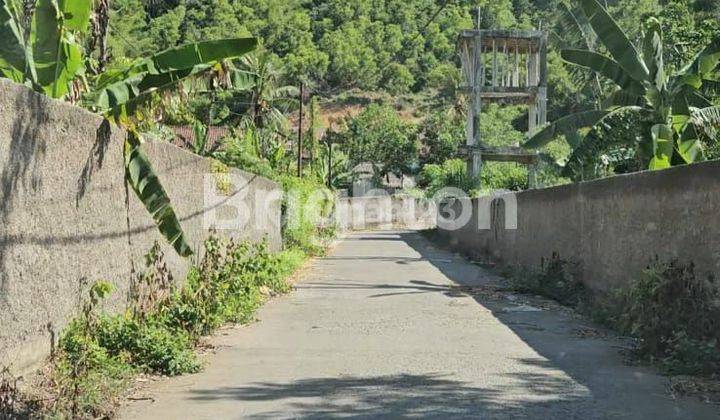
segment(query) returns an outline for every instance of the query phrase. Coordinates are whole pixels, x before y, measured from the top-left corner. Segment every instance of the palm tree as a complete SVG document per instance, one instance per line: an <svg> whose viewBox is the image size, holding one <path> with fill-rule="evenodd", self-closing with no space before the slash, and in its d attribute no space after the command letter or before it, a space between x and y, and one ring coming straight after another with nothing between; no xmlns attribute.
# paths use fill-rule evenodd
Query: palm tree
<svg viewBox="0 0 720 420"><path fill-rule="evenodd" d="M535 134L523 146L527 148L540 148L559 135L570 135L584 129L584 133L593 133L595 128L601 125L611 126L618 115L634 115L640 120L642 131L633 147L638 156L652 169L666 168L672 165L690 163L703 159L703 146L699 138L701 134L712 135L712 127L720 122L720 108L713 105L708 96L718 77L716 70L720 61L720 36L700 52L694 60L675 74L669 76L663 61L663 49L662 30L657 19L650 19L645 26L641 45L635 46L608 13L596 0L578 0L580 11L599 41L608 51L608 55L587 49L566 49L561 52L562 58L570 63L590 70L596 74L613 82L618 88L603 101L601 109L580 112L559 119ZM567 164L577 163L601 136L585 135L578 142Z"/></svg>

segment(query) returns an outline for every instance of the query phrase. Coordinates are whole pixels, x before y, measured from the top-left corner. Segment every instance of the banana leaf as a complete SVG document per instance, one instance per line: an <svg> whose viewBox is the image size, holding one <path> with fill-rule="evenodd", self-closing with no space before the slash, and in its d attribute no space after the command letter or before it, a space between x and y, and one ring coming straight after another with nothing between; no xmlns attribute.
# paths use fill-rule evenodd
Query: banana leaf
<svg viewBox="0 0 720 420"><path fill-rule="evenodd" d="M24 83L24 74L26 66L26 52L24 46L23 33L18 20L8 0L0 0L0 73L15 82L20 83Z"/></svg>
<svg viewBox="0 0 720 420"><path fill-rule="evenodd" d="M681 75L685 76L694 81L701 82L703 78L708 76L714 71L715 71L720 63L720 36L715 36L717 37L701 51L696 55L692 62L691 62L680 71Z"/></svg>
<svg viewBox="0 0 720 420"><path fill-rule="evenodd" d="M217 62L221 60L240 57L254 50L258 44L256 38L233 38L193 43L168 49L158 53L144 60L140 64L142 70L154 74L160 74L189 69L199 65Z"/></svg>
<svg viewBox="0 0 720 420"><path fill-rule="evenodd" d="M580 0L580 6L588 21L600 40L620 66L637 82L647 81L649 78L649 72L638 51L616 22L596 0Z"/></svg>
<svg viewBox="0 0 720 420"><path fill-rule="evenodd" d="M153 218L159 230L179 255L186 257L192 254L192 250L186 239L178 219L173 209L169 198L147 157L141 148L141 142L137 133L130 129L125 142L124 149L126 180Z"/></svg>
<svg viewBox="0 0 720 420"><path fill-rule="evenodd" d="M627 106L618 108L614 110L593 110L576 113L559 119L548 125L529 139L523 146L524 148L535 149L542 147L558 136L575 132L583 128L590 128L600 123L605 119L617 113L629 110L639 110L639 107L631 106Z"/></svg>
<svg viewBox="0 0 720 420"><path fill-rule="evenodd" d="M557 37L561 40L564 47L582 47L588 50L595 50L596 37L591 27L580 11L572 8L564 2L559 2L558 7L559 11L558 16L558 30Z"/></svg>
<svg viewBox="0 0 720 420"><path fill-rule="evenodd" d="M646 27L643 42L643 55L644 61L650 73L650 78L653 82L658 90L664 90L667 80L663 56L663 48L662 29L660 23L657 19L653 18L648 21Z"/></svg>
<svg viewBox="0 0 720 420"><path fill-rule="evenodd" d="M576 132L572 146L573 150L560 173L563 177L574 178L576 172L582 169L584 162L591 160L596 153L602 148L602 139L597 136L595 132L592 130L582 136L580 132Z"/></svg>
<svg viewBox="0 0 720 420"><path fill-rule="evenodd" d="M237 69L233 69L231 72L232 89L236 91L246 91L256 87L258 75L254 73Z"/></svg>
<svg viewBox="0 0 720 420"><path fill-rule="evenodd" d="M648 167L652 170L670 168L674 149L673 138L673 131L671 126L666 124L656 124L651 129L651 133L653 144L653 156Z"/></svg>
<svg viewBox="0 0 720 420"><path fill-rule="evenodd" d="M691 121L697 131L698 130L704 132L706 136L712 139L718 140L718 134L720 131L720 106L711 106L701 109L693 109L691 112Z"/></svg>
<svg viewBox="0 0 720 420"><path fill-rule="evenodd" d="M31 48L35 74L33 78L34 83L40 87L45 94L53 98L62 98L68 93L71 82L84 70L83 47L76 41L71 29L77 28L79 32L87 29L87 24L80 20L84 17L88 20L92 4L92 0L69 0L60 2L65 8L61 9L55 0L39 0L32 19L29 43Z"/></svg>
<svg viewBox="0 0 720 420"><path fill-rule="evenodd" d="M620 89L610 94L608 97L603 100L602 105L603 109L610 109L618 107L633 106L641 106L645 105L646 101L644 97L636 95L624 90Z"/></svg>
<svg viewBox="0 0 720 420"><path fill-rule="evenodd" d="M175 86L183 80L208 70L212 67L208 65L199 65L194 68L163 74L157 74L141 73L106 86L96 88L90 97L91 103L102 113L116 113L124 107L124 113L132 113L136 106L152 94Z"/></svg>
<svg viewBox="0 0 720 420"><path fill-rule="evenodd" d="M255 48L257 41L253 38L239 38L197 43L169 49L159 53L147 59L139 61L122 71L116 71L99 80L95 91L90 96L90 102L102 112L108 114L131 114L135 108L155 92L170 88L189 77L197 75L212 68L212 64L220 60L240 57Z"/></svg>
<svg viewBox="0 0 720 420"><path fill-rule="evenodd" d="M103 80L104 84L94 93L95 105L107 115L122 121L134 112L137 107L157 92L174 87L183 80L211 69L213 63L224 59L238 57L255 48L256 40L244 38L232 40L213 41L189 45L164 51L124 71L118 72ZM155 220L161 233L182 257L193 254L171 205L170 200L147 158L141 150L139 137L133 130L129 130L125 147L126 179Z"/></svg>
<svg viewBox="0 0 720 420"><path fill-rule="evenodd" d="M687 124L680 130L675 130L681 133L677 146L677 154L682 160L684 164L689 164L704 159L703 146L697 135L697 131L695 125L691 124ZM682 120L686 118L686 116L681 116ZM686 121L691 121L688 117Z"/></svg>
<svg viewBox="0 0 720 420"><path fill-rule="evenodd" d="M93 8L93 0L58 0L58 5L63 18L63 25L66 29L83 34L87 32L89 28L90 20Z"/></svg>
<svg viewBox="0 0 720 420"><path fill-rule="evenodd" d="M563 59L571 63L591 70L615 82L618 86L631 92L637 95L642 95L646 92L643 85L635 80L614 60L601 54L592 51L571 49L561 50L561 55Z"/></svg>

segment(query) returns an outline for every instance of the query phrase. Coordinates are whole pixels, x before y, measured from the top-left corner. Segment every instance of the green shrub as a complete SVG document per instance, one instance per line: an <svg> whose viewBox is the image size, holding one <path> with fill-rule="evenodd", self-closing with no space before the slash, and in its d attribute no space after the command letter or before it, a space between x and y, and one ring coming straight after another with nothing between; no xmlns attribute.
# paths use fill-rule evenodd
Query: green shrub
<svg viewBox="0 0 720 420"><path fill-rule="evenodd" d="M474 191L477 187L477 182L467 175L467 166L466 162L460 159L450 159L445 161L442 165L433 164L425 165L422 169L419 175L418 184L422 187L426 187L426 194L430 197L434 196L439 190L448 187L452 187L460 189L472 196Z"/></svg>
<svg viewBox="0 0 720 420"><path fill-rule="evenodd" d="M148 372L159 373L172 376L199 371L200 365L193 351L192 343L187 333L181 330L169 328L156 317L152 317L142 323L139 319L120 316L104 316L98 326L96 333L98 344L114 357L122 357L135 368Z"/></svg>
<svg viewBox="0 0 720 420"><path fill-rule="evenodd" d="M205 243L202 259L190 269L185 286L179 290L175 288L159 247L154 246L146 257L147 270L133 281L130 306L124 315L99 314L98 307L113 289L107 282L98 282L90 289L89 298L83 306L82 315L72 321L62 334L59 345L60 353L54 366L53 381L57 394L50 414L65 418L86 418L109 417L114 406L108 402L116 399L136 371L174 375L199 371L200 365L193 350L197 340L227 322L252 322L255 312L268 294L289 292L292 286L286 280L306 259L305 252L297 248L278 253L271 253L266 242L255 244L210 236Z"/></svg>
<svg viewBox="0 0 720 420"><path fill-rule="evenodd" d="M328 236L327 229L333 229L322 226L322 219L330 215L334 205L334 195L325 186L311 179L286 176L281 179L285 193L285 199L283 203L283 227L282 231L285 248L299 248L311 256L323 255L325 247L324 239Z"/></svg>
<svg viewBox="0 0 720 420"><path fill-rule="evenodd" d="M127 362L124 354L111 355L109 351L99 343L95 333L100 323L97 313L97 308L105 297L112 291L112 284L101 281L94 284L90 289L87 301L83 304L82 315L71 322L63 333L59 341L59 353L50 379L55 391L54 399L50 406L50 414L64 418L92 418L107 417L114 407L118 395L126 386L134 370Z"/></svg>
<svg viewBox="0 0 720 420"><path fill-rule="evenodd" d="M299 250L272 254L269 250L266 242L255 244L222 239L213 236L206 241L204 254L198 265L190 270L185 288L175 294L171 300L161 310L163 319L170 327L186 331L191 338L197 338L210 332L227 322L247 323L252 320L255 312L263 300L263 293L287 293L291 287L286 279L305 257L304 253Z"/></svg>
<svg viewBox="0 0 720 420"><path fill-rule="evenodd" d="M82 345L83 351L83 360L70 357L60 357L55 364L50 380L55 393L47 411L48 417L65 418L109 418L119 403L119 396L127 387L135 371L132 367L121 358L112 357L108 355L106 351L95 342L89 342Z"/></svg>
<svg viewBox="0 0 720 420"><path fill-rule="evenodd" d="M673 373L697 374L704 373L720 373L720 292L712 277L701 277L696 275L694 264L683 264L677 261L663 263L655 259L627 291L621 294L621 306L617 320L617 326L624 331L638 338L638 351L641 356L654 360L660 361L667 370Z"/></svg>
<svg viewBox="0 0 720 420"><path fill-rule="evenodd" d="M587 301L587 290L578 277L578 265L570 261L560 258L559 254L553 253L550 259L541 261L540 270L515 272L510 279L510 283L514 289L522 293L532 293L549 297L567 306L576 307Z"/></svg>
<svg viewBox="0 0 720 420"><path fill-rule="evenodd" d="M696 275L694 265L672 261L664 264L656 258L627 289L619 289L603 295L595 294L591 299L587 290L576 278L576 265L562 259L554 253L552 258L542 264L540 270L515 272L510 278L510 283L515 290L543 295L587 312L596 321L614 328L637 339L636 353L641 359L658 363L667 372L673 374L720 374L720 290L712 277L700 277Z"/></svg>

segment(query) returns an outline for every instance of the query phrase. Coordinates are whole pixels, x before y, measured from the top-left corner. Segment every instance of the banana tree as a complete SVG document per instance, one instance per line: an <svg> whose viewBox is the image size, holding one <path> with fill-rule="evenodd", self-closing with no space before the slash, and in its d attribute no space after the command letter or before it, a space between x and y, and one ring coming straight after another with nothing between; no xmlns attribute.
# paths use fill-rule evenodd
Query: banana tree
<svg viewBox="0 0 720 420"><path fill-rule="evenodd" d="M29 34L26 40L25 31L21 23L23 14L18 3L11 0L0 0L0 75L29 87L50 97L60 99L65 97L71 89L73 81L84 73L83 47L77 40L88 32L93 0L37 0L30 24Z"/></svg>
<svg viewBox="0 0 720 420"><path fill-rule="evenodd" d="M241 67L246 73L254 75L254 82L250 87L247 100L249 104L246 117L239 124L245 127L252 126L260 129L262 133L261 152L262 157L270 158L274 143L279 143L282 139L282 134L287 128L288 121L286 117L287 110L297 102L298 88L294 86L284 84L286 74L282 68L277 66L269 52L265 51L260 51L246 56L240 61Z"/></svg>
<svg viewBox="0 0 720 420"><path fill-rule="evenodd" d="M319 153L318 158L312 167L314 174L319 181L328 185L334 189L339 189L348 184L352 178L352 173L350 169L350 164L348 156L337 147L331 148L328 143L322 143L319 147Z"/></svg>
<svg viewBox="0 0 720 420"><path fill-rule="evenodd" d="M703 159L702 145L699 139L699 131L709 132L708 127L716 126L720 122L718 108L713 106L707 95L710 86L716 86L718 79L717 67L720 62L720 36L700 52L693 61L676 74L668 75L663 60L662 28L656 19L650 19L645 26L641 45L635 46L604 8L595 0L578 0L579 9L608 54L582 49L566 49L561 52L563 59L570 63L589 70L613 82L618 88L603 101L602 109L590 110L563 117L545 127L534 135L523 145L527 148L540 148L560 135L571 135L581 130L585 133L591 133L593 128L604 126L612 131L612 122L619 115L626 113L637 114L641 121L643 130L634 146L638 155L642 157L650 169L661 169L677 164L686 164ZM593 147L592 140L603 137L585 136L574 149L568 164L583 158L587 149Z"/></svg>
<svg viewBox="0 0 720 420"><path fill-rule="evenodd" d="M188 256L192 253L166 192L141 147L142 140L133 123L133 115L137 109L158 92L172 88L182 81L212 69L219 70L221 60L241 57L255 48L258 42L253 38L239 38L195 43L169 49L147 58L137 60L125 67L101 74L97 79L94 89L86 95L85 105L124 126L128 133L124 146L126 180L151 214L161 233L181 256ZM0 0L0 75L57 99L67 98L79 76L83 76L85 63L84 50L77 40L87 34L94 0L37 0L31 22L30 35L26 40L16 3L10 0Z"/></svg>

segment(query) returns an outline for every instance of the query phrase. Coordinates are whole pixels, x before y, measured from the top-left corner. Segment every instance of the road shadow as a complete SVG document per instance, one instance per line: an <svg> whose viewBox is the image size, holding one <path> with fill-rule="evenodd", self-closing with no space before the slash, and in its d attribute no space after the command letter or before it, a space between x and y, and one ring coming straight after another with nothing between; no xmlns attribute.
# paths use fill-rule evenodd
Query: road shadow
<svg viewBox="0 0 720 420"><path fill-rule="evenodd" d="M433 283L421 280L412 280L406 285L380 284L371 284L342 279L337 279L333 282L307 281L295 287L298 289L316 289L329 290L350 289L373 290L387 291L386 293L370 294L368 298L376 298L414 294L435 293L441 293L449 297L465 297L469 291L467 287Z"/></svg>
<svg viewBox="0 0 720 420"><path fill-rule="evenodd" d="M568 308L536 296L523 296L509 291L503 279L489 271L473 264L454 252L416 232L400 232L401 238L427 261L459 286L448 286L472 298L481 305L490 310L497 319L547 361L547 365L564 372L575 381L588 389L595 400L603 405L620 409L627 418L670 419L705 418L709 419L720 418L720 408L711 406L692 399L674 399L667 390L669 381L651 368L632 365L626 356L630 344L628 340L601 326L597 325ZM434 263L444 258L444 262L452 259L453 263ZM528 359L527 363L537 363Z"/></svg>
<svg viewBox="0 0 720 420"><path fill-rule="evenodd" d="M245 414L243 418L361 418L466 418L499 419L517 418L530 419L541 418L551 400L557 413L561 413L565 410L578 410L577 404L586 396L581 392L575 395L567 393L569 382L561 378L538 375L512 375L512 390L507 385L490 388L479 387L438 374L403 374L387 376L320 378L310 378L287 382L262 382L236 387L224 387L191 391L191 400L208 403L225 400L238 401L249 407L251 402L271 402L277 405L276 411L271 410L256 414ZM523 398L509 399L508 394L521 388L525 394ZM583 418L605 418L598 415Z"/></svg>
<svg viewBox="0 0 720 420"><path fill-rule="evenodd" d="M471 297L533 350L528 356L512 357L511 348L503 362L514 368L492 373L476 370L468 363L467 371L435 373L407 373L395 375L375 375L323 377L322 373L298 379L260 381L238 386L222 386L191 389L183 395L211 412L215 404L236 403L244 418L394 418L560 419L717 419L716 409L682 401L673 401L664 390L662 378L645 369L625 365L616 347L622 345L622 341L613 337L582 337L577 332L597 328L567 311L550 309L528 312L507 310L522 306L519 300L507 300L508 291L497 291L500 279L456 255L433 244L414 231L375 236L378 242L403 240L417 253L414 257L405 252L400 256L330 256L326 260L361 260L423 265L418 278L401 284L365 283L345 278L301 282L297 288L342 289L368 289L367 299L395 299L397 295L423 293L440 294L450 299ZM423 280L421 271L430 269L429 263L455 284ZM479 350L465 356L483 358ZM483 375L489 375L481 381L474 380Z"/></svg>

